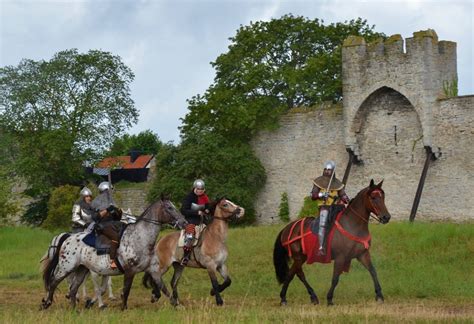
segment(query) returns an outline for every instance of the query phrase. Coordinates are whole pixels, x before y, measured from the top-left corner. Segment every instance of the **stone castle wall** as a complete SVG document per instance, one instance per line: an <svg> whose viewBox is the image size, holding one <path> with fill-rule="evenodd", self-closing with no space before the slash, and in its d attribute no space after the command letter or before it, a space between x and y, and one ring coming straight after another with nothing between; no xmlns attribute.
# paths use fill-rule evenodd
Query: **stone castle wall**
<svg viewBox="0 0 474 324"><path fill-rule="evenodd" d="M361 189L369 184L370 179L377 181L384 179L383 187L386 192L386 205L394 218L408 219L428 151L433 152L436 159L429 167L416 219L439 219L474 220L474 210L471 206L470 188L474 187L474 100L474 95L445 99L444 85L457 79L456 56L456 44L448 41L439 41L434 30L415 32L413 37L403 40L400 35L391 36L385 41L380 40L367 45L361 37L349 37L343 45L343 106L322 106L303 112L294 111L281 118L281 127L273 132L261 132L253 141L254 150L266 169L268 182L256 201L257 218L260 223L278 222L278 206L283 192L288 193L291 218L295 218L312 186L311 179L321 174L324 161L331 159L338 163L337 174L341 180L349 157L347 150L361 162L352 166L346 192L352 197Z"/></svg>
<svg viewBox="0 0 474 324"><path fill-rule="evenodd" d="M127 211L129 208L131 214L137 216L141 215L141 214L145 209L149 205L147 201L147 191L143 188L129 188L127 189L116 189L116 196L115 194L117 204L123 211Z"/></svg>
<svg viewBox="0 0 474 324"><path fill-rule="evenodd" d="M337 162L336 174L341 180L349 157L344 142L344 122L340 106L321 106L307 112L290 113L282 117L279 130L261 132L253 141L253 148L264 166L267 174L267 183L256 200L257 221L262 224L279 222L278 209L282 193L287 192L289 198L290 216L292 220L296 218L303 204L304 197L309 195L312 186L311 179L322 174L322 165L326 160L331 159ZM361 111L366 113L364 122L357 135L363 160L362 164L353 165L349 177L346 191L352 197L361 189L369 184L371 178L377 182L384 179L383 187L386 193L386 206L395 219L408 219L426 155L421 136L421 127L416 112L405 97L391 89L385 89L380 91L370 98ZM417 219L433 220L448 219L460 221L474 220L474 210L471 203L472 194L470 188L474 188L474 144L474 96L464 96L439 101L439 108L434 115L436 140L441 149L441 155L429 168L417 214Z"/></svg>

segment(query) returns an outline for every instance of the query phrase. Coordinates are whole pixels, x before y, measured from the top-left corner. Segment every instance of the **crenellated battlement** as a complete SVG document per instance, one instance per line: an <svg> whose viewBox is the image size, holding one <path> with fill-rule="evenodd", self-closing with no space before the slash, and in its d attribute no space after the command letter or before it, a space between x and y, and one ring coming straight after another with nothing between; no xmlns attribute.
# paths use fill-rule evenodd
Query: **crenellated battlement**
<svg viewBox="0 0 474 324"><path fill-rule="evenodd" d="M432 108L437 100L446 97L443 86L447 83L451 83L457 80L456 55L456 43L448 41L439 41L436 32L431 29L423 31L414 32L412 37L404 39L399 34L393 35L384 40L380 38L368 44L361 36L350 36L344 41L342 51L344 106L346 146L351 149L357 154L358 150L355 134L357 127L357 120L356 115L359 108L370 95L383 87L391 88L405 96L413 106L419 117L423 131L423 144L432 148L435 153L438 149L432 139Z"/></svg>
<svg viewBox="0 0 474 324"><path fill-rule="evenodd" d="M414 32L412 37L404 40L400 34L393 35L384 40L380 38L368 44L362 36L350 36L344 41L343 48L345 55L357 56L360 59L369 59L380 56L385 56L385 59L390 59L391 56L404 54L407 60L415 58L418 59L427 55L437 55L444 58L442 60L456 60L456 43L449 41L438 41L438 36L434 30L430 30Z"/></svg>

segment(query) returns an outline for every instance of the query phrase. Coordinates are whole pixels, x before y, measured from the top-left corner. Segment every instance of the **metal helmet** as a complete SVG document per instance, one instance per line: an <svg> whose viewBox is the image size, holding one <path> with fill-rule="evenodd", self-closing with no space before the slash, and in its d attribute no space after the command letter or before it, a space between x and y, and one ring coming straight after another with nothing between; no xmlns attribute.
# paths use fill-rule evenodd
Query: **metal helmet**
<svg viewBox="0 0 474 324"><path fill-rule="evenodd" d="M83 187L81 191L80 190L80 194L82 197L91 196L92 196L92 191L88 188L87 187Z"/></svg>
<svg viewBox="0 0 474 324"><path fill-rule="evenodd" d="M330 160L329 160L324 163L324 169L333 170L334 172L336 165L336 163L334 161Z"/></svg>
<svg viewBox="0 0 474 324"><path fill-rule="evenodd" d="M193 186L193 190L194 188L201 189L205 189L205 184L203 180L199 179L198 179L194 181Z"/></svg>
<svg viewBox="0 0 474 324"><path fill-rule="evenodd" d="M109 183L110 182L104 181L106 182L101 182L98 187L99 192L102 192L106 190L109 190L111 187Z"/></svg>

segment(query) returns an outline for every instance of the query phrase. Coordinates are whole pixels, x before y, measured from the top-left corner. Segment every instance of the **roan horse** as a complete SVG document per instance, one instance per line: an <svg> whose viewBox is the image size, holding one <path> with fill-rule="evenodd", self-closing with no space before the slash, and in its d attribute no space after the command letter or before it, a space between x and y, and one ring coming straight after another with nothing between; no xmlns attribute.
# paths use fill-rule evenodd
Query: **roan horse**
<svg viewBox="0 0 474 324"><path fill-rule="evenodd" d="M217 305L223 305L223 300L220 293L230 285L231 281L225 264L228 254L225 242L228 230L228 222L233 219L237 219L242 218L245 212L243 208L224 198L221 198L212 204L211 211L213 218L212 222L204 229L200 236L198 245L194 247L193 252L187 266L195 268L202 268L207 269L212 285L211 296L215 295ZM171 285L173 293L170 295L163 282L161 287L153 286L153 290L152 303L160 298L160 288L166 296L170 297L171 304L177 306L179 302L177 289L178 283L184 269L184 266L180 264L180 255L182 248L178 247L178 243L180 236L180 232L175 232L167 235L160 239L155 248L155 253L159 259L159 271L160 275L164 275L172 264L174 268L174 273L171 281ZM143 279L143 284L147 287L150 278L148 272ZM219 285L217 278L217 271L225 281Z"/></svg>
<svg viewBox="0 0 474 324"><path fill-rule="evenodd" d="M157 273L158 259L153 250L158 235L162 224L170 224L182 228L186 223L185 219L168 198L163 198L149 206L137 220L135 224L128 225L124 231L118 250L118 259L124 273L124 286L122 296L122 310L126 309L130 290L135 274L146 270L151 275L155 285L161 286L161 276ZM122 275L121 270L110 268L110 258L106 255L98 256L95 249L85 244L82 240L86 233L79 233L64 237L58 243L57 249L52 260L46 258L43 262L43 278L48 297L42 301L41 308L46 309L52 304L54 292L59 283L70 274L74 272L74 280L70 287L69 296L75 296L79 287L90 270L102 275ZM76 298L70 298L71 307L76 306Z"/></svg>
<svg viewBox="0 0 474 324"><path fill-rule="evenodd" d="M362 189L350 203L343 213L336 227L330 248L331 258L334 262L333 274L331 286L327 294L327 305L333 305L333 295L341 273L348 270L352 259L356 258L371 274L375 288L376 300L382 303L384 299L375 269L371 261L369 250L370 236L368 228L369 218L372 212L376 220L383 224L388 223L391 217L384 203L385 194L381 188L383 181L376 185L372 179L369 186ZM286 293L290 283L296 274L306 288L313 304L319 304L318 297L307 281L302 266L307 260L307 256L303 252L301 240L296 240L284 247L284 244L290 234L292 226L296 221L287 225L278 235L274 246L273 261L278 282L283 285L280 293L281 305L287 305ZM308 230L314 217L304 218L304 231ZM288 265L290 249L293 263L290 269ZM361 245L361 238L367 238L367 246Z"/></svg>

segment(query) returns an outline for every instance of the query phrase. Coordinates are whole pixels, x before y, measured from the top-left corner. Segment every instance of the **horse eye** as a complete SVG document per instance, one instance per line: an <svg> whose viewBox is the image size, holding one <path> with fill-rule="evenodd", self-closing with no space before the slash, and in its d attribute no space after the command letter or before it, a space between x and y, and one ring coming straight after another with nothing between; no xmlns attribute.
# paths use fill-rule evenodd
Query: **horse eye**
<svg viewBox="0 0 474 324"><path fill-rule="evenodd" d="M223 205L223 207L227 208L228 206L227 202L226 204Z"/></svg>

